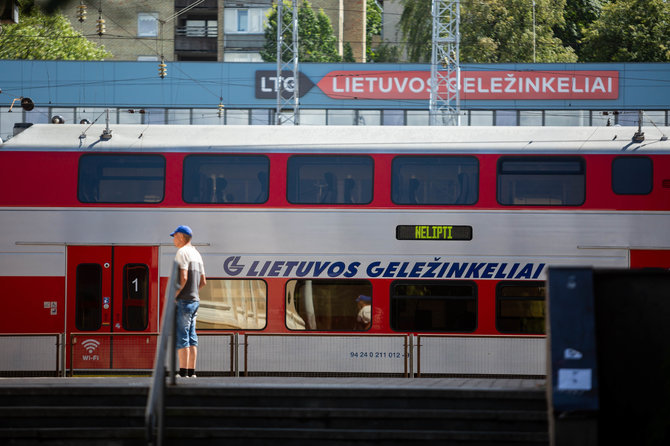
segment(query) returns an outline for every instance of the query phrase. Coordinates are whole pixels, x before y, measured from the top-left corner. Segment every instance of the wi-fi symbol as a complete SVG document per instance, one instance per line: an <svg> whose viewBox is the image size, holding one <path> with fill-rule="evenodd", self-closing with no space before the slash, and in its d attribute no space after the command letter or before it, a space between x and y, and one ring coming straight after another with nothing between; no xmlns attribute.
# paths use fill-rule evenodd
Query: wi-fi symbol
<svg viewBox="0 0 670 446"><path fill-rule="evenodd" d="M94 339L87 339L82 342L82 345L86 350L89 354L92 354L97 348L100 344L100 342Z"/></svg>

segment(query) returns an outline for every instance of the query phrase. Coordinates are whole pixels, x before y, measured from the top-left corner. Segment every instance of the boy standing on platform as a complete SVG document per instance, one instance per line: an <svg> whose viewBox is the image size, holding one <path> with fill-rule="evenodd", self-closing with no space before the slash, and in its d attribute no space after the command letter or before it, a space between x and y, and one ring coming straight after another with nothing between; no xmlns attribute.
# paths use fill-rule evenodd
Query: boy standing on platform
<svg viewBox="0 0 670 446"><path fill-rule="evenodd" d="M195 328L197 312L199 305L199 289L206 285L206 280L204 266L201 255L191 243L193 235L190 227L182 225L169 235L173 237L174 246L178 248L175 259L179 266L178 280L179 288L176 299L177 309L176 313L177 323L176 340L180 370L179 375L183 377L196 377L195 373L198 339Z"/></svg>

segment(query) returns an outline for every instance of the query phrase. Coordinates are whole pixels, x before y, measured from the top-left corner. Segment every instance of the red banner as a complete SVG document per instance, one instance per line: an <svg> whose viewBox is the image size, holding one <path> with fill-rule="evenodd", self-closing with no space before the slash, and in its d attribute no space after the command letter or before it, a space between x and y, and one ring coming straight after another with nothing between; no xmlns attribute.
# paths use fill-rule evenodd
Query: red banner
<svg viewBox="0 0 670 446"><path fill-rule="evenodd" d="M570 100L617 99L619 92L619 71L515 71L461 71L460 76L460 100ZM334 99L429 100L430 88L430 71L333 71L324 76L317 85L326 95ZM453 77L448 82L449 87L455 91L457 78ZM447 88L444 81L441 88Z"/></svg>

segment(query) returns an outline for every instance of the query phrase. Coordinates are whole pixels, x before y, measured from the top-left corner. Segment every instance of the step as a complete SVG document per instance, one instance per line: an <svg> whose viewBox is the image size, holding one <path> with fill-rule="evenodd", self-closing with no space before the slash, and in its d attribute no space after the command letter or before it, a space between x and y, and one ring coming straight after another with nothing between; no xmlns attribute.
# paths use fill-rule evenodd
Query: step
<svg viewBox="0 0 670 446"><path fill-rule="evenodd" d="M84 427L68 428L61 428L51 427L38 429L32 428L22 428L0 429L0 443L4 446L26 446L39 445L60 446L146 446L146 429L142 427L133 427L97 428Z"/></svg>
<svg viewBox="0 0 670 446"><path fill-rule="evenodd" d="M245 428L263 427L268 428L350 429L355 428L364 429L369 428L406 429L455 430L473 429L482 430L513 431L520 430L542 432L547 432L547 411L454 410L433 410L429 409L408 411L404 409L360 409L306 408L302 409L233 407L167 407L166 416L171 427L207 427L214 426L222 428L234 427Z"/></svg>
<svg viewBox="0 0 670 446"><path fill-rule="evenodd" d="M293 429L270 429L212 428L205 430L197 428L179 428L169 427L166 432L167 445L178 445L187 442L189 446L195 446L214 442L229 446L282 445L314 445L325 446L336 445L340 446L351 445L407 445L411 444L452 446L465 445L476 446L492 445L547 446L549 442L547 432L527 433L523 432L437 431L423 430L379 430L369 429L365 430Z"/></svg>
<svg viewBox="0 0 670 446"><path fill-rule="evenodd" d="M144 407L129 406L118 406L114 407L106 406L22 406L18 407L0 407L0 428L24 428L31 427L35 428L82 427L139 427L144 426Z"/></svg>
<svg viewBox="0 0 670 446"><path fill-rule="evenodd" d="M544 391L468 390L440 389L383 389L361 388L356 389L340 388L248 388L240 387L223 389L202 387L179 386L166 389L166 406L189 405L219 407L226 406L235 407L248 406L271 407L311 407L350 408L354 400L356 408L371 408L386 407L412 409L478 409L491 410L495 409L514 410L546 410L546 396Z"/></svg>

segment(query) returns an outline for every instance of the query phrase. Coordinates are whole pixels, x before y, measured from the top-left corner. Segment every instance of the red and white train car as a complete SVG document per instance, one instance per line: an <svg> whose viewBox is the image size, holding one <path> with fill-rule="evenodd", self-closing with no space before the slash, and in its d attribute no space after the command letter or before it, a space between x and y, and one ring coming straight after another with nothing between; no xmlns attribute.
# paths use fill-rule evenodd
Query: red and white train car
<svg viewBox="0 0 670 446"><path fill-rule="evenodd" d="M374 127L168 126L34 125L0 146L0 271L3 308L1 328L4 333L65 333L68 368L150 368L153 354L138 354L137 343L154 346L163 294L175 252L169 234L178 224L190 225L205 262L209 285L203 291L198 327L201 334L242 333L248 348L238 353L247 366L278 372L395 372L413 350L400 347L409 335L420 335L421 354L413 354L412 365L428 373L470 373L483 364L487 373L544 374L545 278L550 265L607 267L670 267L670 127L648 127L641 139L631 127ZM200 358L203 368L214 357L229 357L228 341L207 340ZM370 325L358 321L360 294L371 297Z"/></svg>

